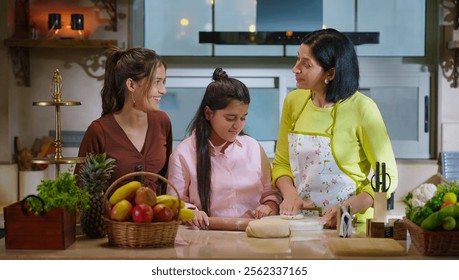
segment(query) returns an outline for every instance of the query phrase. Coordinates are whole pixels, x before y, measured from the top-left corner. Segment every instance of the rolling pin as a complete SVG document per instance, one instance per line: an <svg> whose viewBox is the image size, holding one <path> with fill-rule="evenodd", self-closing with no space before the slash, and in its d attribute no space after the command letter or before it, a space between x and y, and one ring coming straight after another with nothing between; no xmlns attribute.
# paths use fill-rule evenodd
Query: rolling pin
<svg viewBox="0 0 459 280"><path fill-rule="evenodd" d="M217 217L209 217L209 230L216 230L237 231L245 231L245 230L247 226L250 221L254 220L255 219L247 218L237 218Z"/></svg>

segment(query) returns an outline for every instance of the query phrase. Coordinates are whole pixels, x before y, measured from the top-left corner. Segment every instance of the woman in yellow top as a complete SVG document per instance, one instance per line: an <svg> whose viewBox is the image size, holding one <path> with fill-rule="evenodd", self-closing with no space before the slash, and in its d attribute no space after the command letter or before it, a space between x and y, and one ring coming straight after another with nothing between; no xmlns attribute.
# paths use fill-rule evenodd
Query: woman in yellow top
<svg viewBox="0 0 459 280"><path fill-rule="evenodd" d="M281 191L283 198L280 208L280 214L295 215L302 208L320 207L325 211L321 221L331 227L335 227L338 206L345 206L351 208L351 214L368 212L364 217L357 215L357 220L361 221L370 214L368 210L373 206L374 191L368 178L371 167L375 170L376 162L384 162L391 180L390 188L387 193L388 198L397 186L397 169L391 143L383 120L377 105L368 97L358 92L359 69L357 56L352 42L343 34L333 29L325 29L312 32L303 39L299 49L296 63L292 70L295 75L297 89L289 93L284 102L272 172L274 185Z"/></svg>

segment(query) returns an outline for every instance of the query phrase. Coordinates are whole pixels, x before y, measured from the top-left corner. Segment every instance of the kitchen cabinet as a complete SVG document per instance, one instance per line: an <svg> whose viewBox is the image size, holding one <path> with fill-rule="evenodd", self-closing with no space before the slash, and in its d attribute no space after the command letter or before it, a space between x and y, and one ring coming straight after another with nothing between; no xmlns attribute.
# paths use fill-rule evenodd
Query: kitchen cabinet
<svg viewBox="0 0 459 280"><path fill-rule="evenodd" d="M161 56L209 56L212 52L212 46L208 44L199 44L198 39L199 31L212 29L212 23L211 6L210 1L204 0L183 0L165 1L152 0L144 2L145 8L138 10L139 15L134 15L135 18L144 17L144 43L145 47L151 48L158 52Z"/></svg>
<svg viewBox="0 0 459 280"><path fill-rule="evenodd" d="M229 69L225 69L229 75L240 80L250 88L251 99L249 113L244 131L249 135L258 140L270 158L274 157L275 148L282 105L281 92L286 93L287 88L279 89L279 77L274 75L281 73L278 71L270 72L257 70L248 72L243 70ZM168 69L167 88L168 92L161 98L160 109L168 113L172 123L174 142L174 147L187 136L186 130L190 122L194 116L209 83L209 73L212 73L213 69L204 69L201 71L196 71L173 69Z"/></svg>
<svg viewBox="0 0 459 280"><path fill-rule="evenodd" d="M422 57L425 55L426 27L426 0L406 0L402 1L392 0L323 0L323 4L324 16L323 20L325 26L337 29L343 32L379 32L380 37L379 44L363 44L356 47L357 55L362 56L401 57Z"/></svg>
<svg viewBox="0 0 459 280"><path fill-rule="evenodd" d="M297 38L296 33L302 34L325 27L334 28L349 34L354 33L362 37L371 36L363 42L356 43L356 49L359 56L398 56L421 57L425 55L426 0L408 0L404 1L390 0L385 1L375 0L335 0L293 1L283 2L268 0L257 1L237 0L226 0L214 1L198 0L189 1L185 0L169 1L152 0L145 2L145 8L141 11L145 17L144 45L155 50L163 56L243 56L271 57L296 56L300 38ZM276 32L286 34L286 44L282 42L283 38L276 35L273 41L271 34ZM294 41L287 35L293 32Z"/></svg>

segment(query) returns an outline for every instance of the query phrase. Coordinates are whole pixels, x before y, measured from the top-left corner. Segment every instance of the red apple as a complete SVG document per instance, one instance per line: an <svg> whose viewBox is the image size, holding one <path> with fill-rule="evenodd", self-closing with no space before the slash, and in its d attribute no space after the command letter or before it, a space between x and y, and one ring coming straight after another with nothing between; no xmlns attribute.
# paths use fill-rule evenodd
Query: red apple
<svg viewBox="0 0 459 280"><path fill-rule="evenodd" d="M148 223L152 221L154 213L153 214L153 210L150 205L144 204L138 204L133 207L131 212L133 221L137 223Z"/></svg>
<svg viewBox="0 0 459 280"><path fill-rule="evenodd" d="M146 204L150 206L152 206L156 204L156 194L151 188L145 187L141 187L137 189L135 193L135 204Z"/></svg>
<svg viewBox="0 0 459 280"><path fill-rule="evenodd" d="M154 217L154 221L159 222L168 222L172 220L174 215L174 214L171 208L161 203L157 203L153 208Z"/></svg>

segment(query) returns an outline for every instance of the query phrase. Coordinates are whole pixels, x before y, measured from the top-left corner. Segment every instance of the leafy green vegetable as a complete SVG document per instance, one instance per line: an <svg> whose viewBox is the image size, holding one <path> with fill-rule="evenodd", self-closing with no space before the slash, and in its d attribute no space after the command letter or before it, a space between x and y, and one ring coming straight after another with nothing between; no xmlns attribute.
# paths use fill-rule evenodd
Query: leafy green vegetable
<svg viewBox="0 0 459 280"><path fill-rule="evenodd" d="M415 224L420 225L423 221L425 219L433 213L433 211L431 208L425 207L419 207L419 206L413 208L410 214L409 219L415 223Z"/></svg>
<svg viewBox="0 0 459 280"><path fill-rule="evenodd" d="M89 209L89 193L83 189L79 188L77 185L75 176L68 172L64 172L59 174L56 180L43 180L41 184L37 187L38 195L44 202L44 208L39 200L32 197L27 199L27 203L30 211L35 212L35 215L39 215L40 211L48 211L55 208L63 208L70 212L74 211L78 207L85 209Z"/></svg>
<svg viewBox="0 0 459 280"><path fill-rule="evenodd" d="M438 185L437 186L437 191L435 197L440 197L438 198L442 199L444 195L445 194L448 192L452 192L459 196L459 187L457 182L455 181L451 181L453 182L446 183L442 183Z"/></svg>
<svg viewBox="0 0 459 280"><path fill-rule="evenodd" d="M403 202L404 202L406 206L405 211L406 217L410 218L412 210L413 209L412 205L411 200L413 196L412 192L409 192L406 197L403 198Z"/></svg>
<svg viewBox="0 0 459 280"><path fill-rule="evenodd" d="M428 207L434 211L435 211L439 210L443 202L442 199L443 196L439 197L437 192L437 194L426 203L425 207Z"/></svg>

